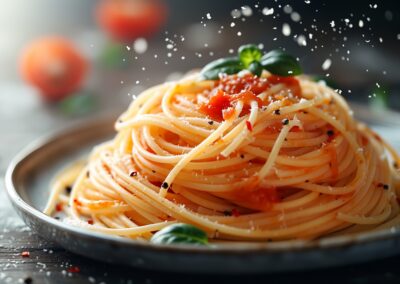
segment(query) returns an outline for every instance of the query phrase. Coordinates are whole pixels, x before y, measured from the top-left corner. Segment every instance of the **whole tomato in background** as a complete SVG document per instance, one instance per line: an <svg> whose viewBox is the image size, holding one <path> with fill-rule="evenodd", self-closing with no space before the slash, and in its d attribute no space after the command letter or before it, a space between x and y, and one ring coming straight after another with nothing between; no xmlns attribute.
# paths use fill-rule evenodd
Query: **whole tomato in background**
<svg viewBox="0 0 400 284"><path fill-rule="evenodd" d="M48 37L36 40L27 46L22 55L20 65L21 72L24 79L34 86L38 88L45 99L49 101L57 101L67 96L81 87L84 78L87 70L87 62L71 42L66 39L59 37Z"/></svg>
<svg viewBox="0 0 400 284"><path fill-rule="evenodd" d="M102 0L98 5L96 11L96 17L99 24L113 39L126 43L132 42L139 37L148 37L155 33L162 27L166 20L167 12L165 4L159 0Z"/></svg>

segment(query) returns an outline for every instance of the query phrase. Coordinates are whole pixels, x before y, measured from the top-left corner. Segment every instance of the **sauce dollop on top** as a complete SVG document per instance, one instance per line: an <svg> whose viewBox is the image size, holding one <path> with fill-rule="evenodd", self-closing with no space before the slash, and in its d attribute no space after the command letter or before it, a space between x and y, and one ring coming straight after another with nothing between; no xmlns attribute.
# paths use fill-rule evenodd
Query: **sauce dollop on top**
<svg viewBox="0 0 400 284"><path fill-rule="evenodd" d="M235 75L225 76L220 79L216 85L210 92L210 97L208 102L200 106L200 111L208 116L212 119L218 121L228 120L234 113L234 107L238 101L243 101L243 108L240 116L248 114L250 111L250 105L252 101L257 101L259 108L265 104L260 98L256 97L276 84L284 84L291 92L294 97L301 97L301 91L299 81L294 77L281 77L272 75L267 78L261 78L248 73L242 76Z"/></svg>

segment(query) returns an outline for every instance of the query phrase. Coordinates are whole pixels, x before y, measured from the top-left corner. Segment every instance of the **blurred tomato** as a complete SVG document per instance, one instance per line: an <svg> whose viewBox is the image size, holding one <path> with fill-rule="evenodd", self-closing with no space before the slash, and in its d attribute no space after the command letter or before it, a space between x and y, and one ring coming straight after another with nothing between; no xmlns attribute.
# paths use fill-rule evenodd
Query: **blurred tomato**
<svg viewBox="0 0 400 284"><path fill-rule="evenodd" d="M52 101L61 99L76 90L80 87L87 69L87 62L80 54L76 48L67 40L59 37L49 37L37 40L30 44L25 50L21 59L21 72L23 77L30 83L40 89L45 99Z"/></svg>
<svg viewBox="0 0 400 284"><path fill-rule="evenodd" d="M149 36L158 31L165 22L167 11L163 2L159 0L102 0L98 5L96 13L98 23L110 36L119 41L126 42L133 42L136 38Z"/></svg>

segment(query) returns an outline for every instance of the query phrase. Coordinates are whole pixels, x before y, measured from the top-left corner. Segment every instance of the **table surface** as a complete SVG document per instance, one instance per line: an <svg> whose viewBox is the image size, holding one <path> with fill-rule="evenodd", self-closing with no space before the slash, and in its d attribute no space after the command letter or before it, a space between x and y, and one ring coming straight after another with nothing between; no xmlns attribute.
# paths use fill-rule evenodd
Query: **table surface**
<svg viewBox="0 0 400 284"><path fill-rule="evenodd" d="M32 140L40 136L81 120L86 117L70 117L62 114L58 111L57 106L45 104L31 94L32 90L28 89L20 84L1 84L0 89L0 129L1 133L0 150L0 274L0 283L148 283L163 283L167 282L182 283L203 283L213 280L228 283L244 282L250 276L233 276L221 275L217 276L162 273L106 264L75 255L63 249L55 243L44 240L26 227L11 207L4 189L4 174L10 159L24 146ZM251 280L273 283L292 283L297 280L304 279L312 283L374 283L400 283L400 271L398 267L400 257L393 257L387 259L345 267L292 273L265 275L253 275ZM114 106L107 111L123 110L127 102L126 96L121 99L116 101L114 96L107 99L101 98L98 103L98 108L104 111L106 106ZM67 272L71 266L79 267L80 272L76 273ZM30 251L30 256L25 258L21 256L21 251Z"/></svg>

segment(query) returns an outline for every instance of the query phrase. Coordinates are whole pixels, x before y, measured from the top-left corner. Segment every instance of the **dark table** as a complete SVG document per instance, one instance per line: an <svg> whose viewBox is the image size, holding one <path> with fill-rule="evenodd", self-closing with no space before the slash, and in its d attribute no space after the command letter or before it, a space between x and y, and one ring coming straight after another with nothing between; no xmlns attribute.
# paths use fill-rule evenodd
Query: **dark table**
<svg viewBox="0 0 400 284"><path fill-rule="evenodd" d="M209 282L232 283L242 283L250 279L256 283L260 282L269 283L292 283L306 280L312 283L400 283L400 256L368 263L338 268L290 273L278 274L245 276L172 274L141 270L130 267L116 266L89 259L70 253L54 243L44 240L25 226L21 220L12 209L5 192L3 179L7 165L12 157L26 144L44 134L87 118L83 116L69 116L60 113L57 106L45 104L32 94L32 90L17 83L0 85L0 185L0 283L106 283L110 284L119 283L163 283L167 282L178 283L205 283ZM97 107L98 111L118 113L125 109L128 102L127 96L100 96ZM109 83L102 91L106 93L116 87ZM24 251L29 251L30 257L24 257L20 255ZM72 267L78 267L80 272L68 272Z"/></svg>

